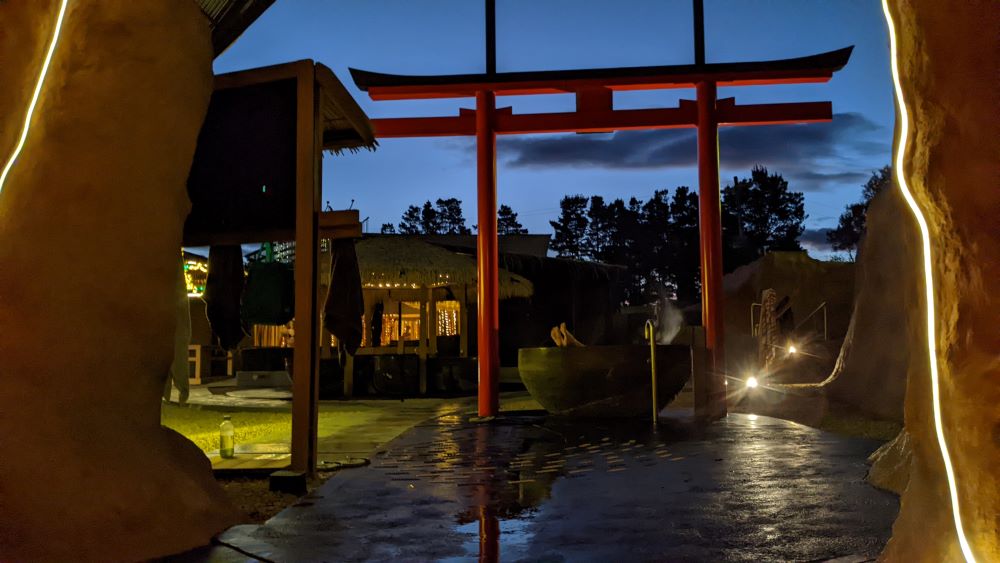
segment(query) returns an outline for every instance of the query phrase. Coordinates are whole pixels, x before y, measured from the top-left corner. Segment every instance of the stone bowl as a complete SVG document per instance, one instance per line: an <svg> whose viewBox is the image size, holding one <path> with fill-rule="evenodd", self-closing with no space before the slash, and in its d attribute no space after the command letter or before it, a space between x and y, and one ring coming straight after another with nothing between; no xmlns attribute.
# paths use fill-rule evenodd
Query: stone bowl
<svg viewBox="0 0 1000 563"><path fill-rule="evenodd" d="M519 349L519 370L522 381L534 399L549 412L556 415L585 418L622 418L652 416L650 349L648 345L611 345L605 346L527 348ZM685 345L656 345L658 409L663 409L679 392L691 376L691 360L690 347Z"/></svg>

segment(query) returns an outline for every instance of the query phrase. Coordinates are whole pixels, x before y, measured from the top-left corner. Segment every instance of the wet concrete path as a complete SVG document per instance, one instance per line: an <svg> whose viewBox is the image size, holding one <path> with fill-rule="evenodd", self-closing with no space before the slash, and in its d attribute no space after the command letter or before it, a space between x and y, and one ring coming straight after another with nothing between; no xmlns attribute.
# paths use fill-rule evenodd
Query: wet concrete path
<svg viewBox="0 0 1000 563"><path fill-rule="evenodd" d="M469 423L463 415L449 415L418 426L386 446L367 468L345 471L262 526L239 526L228 531L219 539L263 559L277 561L473 560L534 561L819 561L852 555L875 557L887 540L899 504L893 495L876 490L865 482L865 457L879 445L874 441L837 436L781 420L738 413L700 430L677 417L668 418L655 433L648 423L569 423L537 413L522 413L488 424ZM188 553L186 561L245 561L249 558L225 546Z"/></svg>

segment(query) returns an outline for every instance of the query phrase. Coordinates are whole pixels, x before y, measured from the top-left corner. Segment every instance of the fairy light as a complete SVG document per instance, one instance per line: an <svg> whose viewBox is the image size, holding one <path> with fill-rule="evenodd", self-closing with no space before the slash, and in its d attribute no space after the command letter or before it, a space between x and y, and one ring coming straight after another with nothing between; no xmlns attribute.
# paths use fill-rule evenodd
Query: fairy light
<svg viewBox="0 0 1000 563"><path fill-rule="evenodd" d="M59 11L48 50L46 54L29 104L26 112L24 121L18 141L14 149L0 174L0 192L2 192L6 179L22 151L28 136L33 115L52 59L59 39L66 10L69 0L61 0Z"/></svg>
<svg viewBox="0 0 1000 563"><path fill-rule="evenodd" d="M918 223L922 240L927 326L927 338L935 430L947 477L955 529L963 555L968 563L972 563L976 561L970 545L965 534L961 517L957 480L947 445L942 422L940 391L936 343L936 331L931 239L928 224L909 188L904 172L905 158L909 133L909 116L901 85L898 60L897 41L894 22L886 0L881 1L889 32L891 57L891 67L895 94L900 113L900 140L894 160L897 181L903 196Z"/></svg>

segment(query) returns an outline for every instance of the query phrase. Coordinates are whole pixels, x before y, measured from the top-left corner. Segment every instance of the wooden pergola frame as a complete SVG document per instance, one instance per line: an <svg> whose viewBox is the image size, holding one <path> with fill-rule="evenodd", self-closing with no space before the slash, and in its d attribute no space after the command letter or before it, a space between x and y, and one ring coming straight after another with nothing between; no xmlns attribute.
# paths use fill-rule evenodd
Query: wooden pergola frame
<svg viewBox="0 0 1000 563"><path fill-rule="evenodd" d="M322 180L322 154L324 150L339 150L374 146L374 135L366 116L328 68L311 60L299 61L224 74L215 76L215 90L243 87L294 78L297 83L296 103L295 222L294 232L266 230L235 234L220 233L207 238L185 239L185 245L239 244L255 242L295 240L296 248L294 267L295 285L294 327L296 336L293 354L291 469L309 473L315 471L317 456L318 385L320 352L318 260L319 238L358 238L362 235L358 211L321 212ZM324 121L332 107L348 123L346 128L327 127Z"/></svg>

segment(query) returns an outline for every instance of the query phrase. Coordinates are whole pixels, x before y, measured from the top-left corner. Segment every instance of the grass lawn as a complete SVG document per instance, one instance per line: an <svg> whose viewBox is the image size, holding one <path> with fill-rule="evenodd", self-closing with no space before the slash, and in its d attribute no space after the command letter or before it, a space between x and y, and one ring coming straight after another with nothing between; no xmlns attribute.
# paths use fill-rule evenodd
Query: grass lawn
<svg viewBox="0 0 1000 563"><path fill-rule="evenodd" d="M235 429L235 444L266 443L289 443L291 438L291 411L277 411L218 409L196 406L180 406L173 404L164 404L161 414L161 423L185 436L207 453L219 449L219 427L225 415L230 415ZM329 436L356 426L362 427L373 424L381 413L376 409L363 405L337 405L333 408L321 409L318 418L318 437Z"/></svg>

